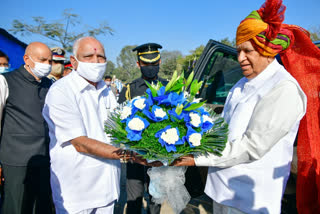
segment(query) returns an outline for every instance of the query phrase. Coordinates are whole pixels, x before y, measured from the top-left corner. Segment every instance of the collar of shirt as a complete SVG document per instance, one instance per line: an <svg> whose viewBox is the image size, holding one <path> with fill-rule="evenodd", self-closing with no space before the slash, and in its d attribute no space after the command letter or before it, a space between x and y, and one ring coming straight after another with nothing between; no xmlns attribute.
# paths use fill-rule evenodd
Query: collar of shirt
<svg viewBox="0 0 320 214"><path fill-rule="evenodd" d="M73 81L73 82L79 91L81 91L87 88L95 90L100 94L103 90L107 89L107 87L104 81L102 80L101 80L97 83L97 87L96 87L91 84L85 79L78 74L79 73L74 70L68 75L72 75Z"/></svg>
<svg viewBox="0 0 320 214"><path fill-rule="evenodd" d="M247 79L247 80L244 84L243 89L256 89L260 87L266 81L274 75L278 69L277 69L280 65L275 58L259 75L252 79Z"/></svg>

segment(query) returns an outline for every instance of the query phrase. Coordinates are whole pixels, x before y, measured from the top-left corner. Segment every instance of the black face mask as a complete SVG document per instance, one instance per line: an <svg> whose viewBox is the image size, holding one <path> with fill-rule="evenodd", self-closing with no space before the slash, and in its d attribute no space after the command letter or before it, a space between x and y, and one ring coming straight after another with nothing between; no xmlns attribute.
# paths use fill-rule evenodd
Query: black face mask
<svg viewBox="0 0 320 214"><path fill-rule="evenodd" d="M153 65L141 66L140 68L143 76L148 79L154 79L157 75L159 71L159 64L157 65Z"/></svg>

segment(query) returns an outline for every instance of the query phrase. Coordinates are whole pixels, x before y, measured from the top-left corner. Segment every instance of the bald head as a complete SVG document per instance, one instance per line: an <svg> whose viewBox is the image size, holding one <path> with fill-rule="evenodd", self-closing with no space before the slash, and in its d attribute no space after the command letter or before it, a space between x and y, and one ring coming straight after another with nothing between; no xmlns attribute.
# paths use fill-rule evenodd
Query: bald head
<svg viewBox="0 0 320 214"><path fill-rule="evenodd" d="M39 42L33 42L31 43L30 43L27 47L25 51L25 55L39 55L39 54L41 55L51 53L51 51L48 46L43 43Z"/></svg>
<svg viewBox="0 0 320 214"><path fill-rule="evenodd" d="M39 42L33 42L29 44L26 49L25 52L24 60L26 65L33 65L32 61L48 64L51 64L52 58L52 53L48 46L43 43ZM33 59L31 60L30 61L30 57ZM33 66L32 66L30 67L35 67Z"/></svg>
<svg viewBox="0 0 320 214"><path fill-rule="evenodd" d="M79 39L74 43L73 50L73 54L75 55L70 57L70 60L76 71L78 64L77 60L82 61L80 62L97 63L102 63L106 62L106 60L104 48L100 41L92 37L84 37Z"/></svg>
<svg viewBox="0 0 320 214"><path fill-rule="evenodd" d="M52 53L48 46L43 43L39 42L31 42L27 47L25 51L25 54L23 58L26 66L27 71L33 75L35 75L31 72L30 67L33 68L35 67L35 62L46 64L50 64L51 66L52 60Z"/></svg>

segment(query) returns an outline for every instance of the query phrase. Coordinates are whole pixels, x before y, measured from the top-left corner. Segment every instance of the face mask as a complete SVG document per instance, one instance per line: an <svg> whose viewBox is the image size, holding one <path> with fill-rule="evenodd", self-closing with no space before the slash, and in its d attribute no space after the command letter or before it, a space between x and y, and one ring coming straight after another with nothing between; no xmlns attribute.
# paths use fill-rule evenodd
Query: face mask
<svg viewBox="0 0 320 214"><path fill-rule="evenodd" d="M109 81L105 81L105 82L107 86L111 85L111 82Z"/></svg>
<svg viewBox="0 0 320 214"><path fill-rule="evenodd" d="M157 65L153 65L141 66L140 68L143 76L147 78L148 79L154 79L157 75L159 71L159 64Z"/></svg>
<svg viewBox="0 0 320 214"><path fill-rule="evenodd" d="M0 73L5 73L9 72L9 68L7 67L0 67Z"/></svg>
<svg viewBox="0 0 320 214"><path fill-rule="evenodd" d="M103 63L92 63L82 62L75 58L77 60L78 64L77 71L79 74L79 75L88 80L96 83L102 80L104 74L106 70L106 68L107 62Z"/></svg>
<svg viewBox="0 0 320 214"><path fill-rule="evenodd" d="M60 77L62 75L64 68L65 67L61 64L57 64L53 66L52 65L51 73L53 76Z"/></svg>
<svg viewBox="0 0 320 214"><path fill-rule="evenodd" d="M33 69L29 64L29 67L35 76L36 76L40 79L50 74L51 70L51 65L49 64L41 63L33 61L31 57L30 56L28 57L32 60L31 61L35 63L35 65Z"/></svg>

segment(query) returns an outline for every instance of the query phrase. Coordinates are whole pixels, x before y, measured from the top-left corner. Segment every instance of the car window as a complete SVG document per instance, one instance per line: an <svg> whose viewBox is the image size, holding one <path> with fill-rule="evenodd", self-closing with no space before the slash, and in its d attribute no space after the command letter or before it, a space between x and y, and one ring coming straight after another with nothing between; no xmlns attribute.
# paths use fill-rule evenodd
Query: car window
<svg viewBox="0 0 320 214"><path fill-rule="evenodd" d="M222 105L224 104L229 91L237 81L243 77L241 69L236 56L231 54L226 53L219 51L213 52L213 54L207 64L201 77L200 76L200 81L204 81L203 86L199 93L198 97L200 97L207 101L207 103L211 104L215 104Z"/></svg>

